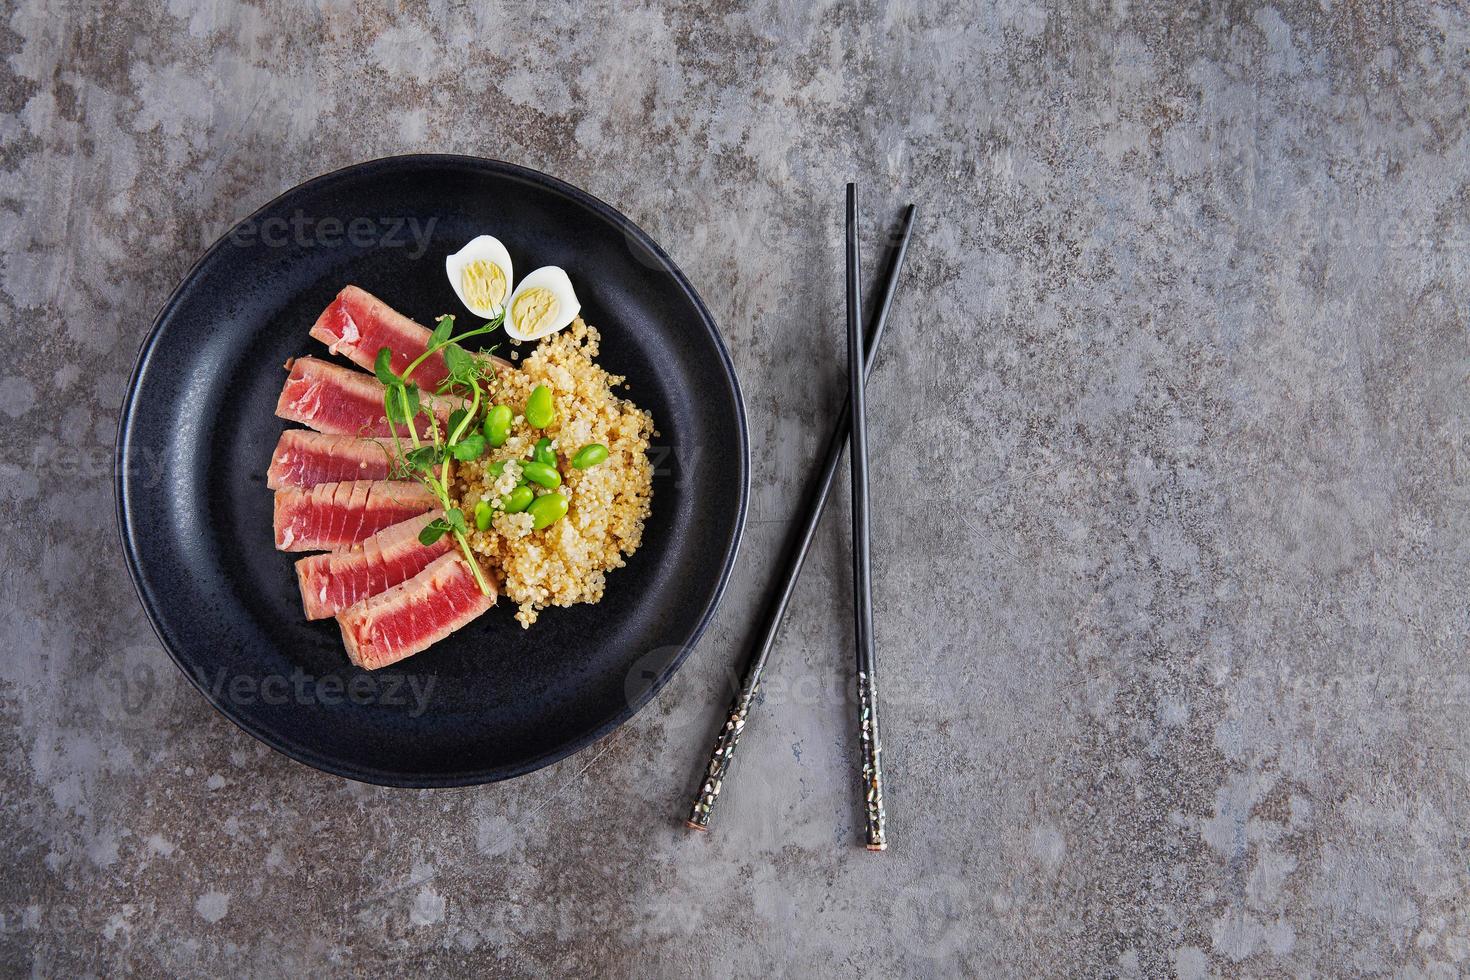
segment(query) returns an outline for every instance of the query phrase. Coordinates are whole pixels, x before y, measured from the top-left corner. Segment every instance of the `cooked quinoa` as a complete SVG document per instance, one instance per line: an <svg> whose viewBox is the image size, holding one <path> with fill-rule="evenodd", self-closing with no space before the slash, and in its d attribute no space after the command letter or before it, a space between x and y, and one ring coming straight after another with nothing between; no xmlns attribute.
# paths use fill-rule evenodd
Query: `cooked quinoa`
<svg viewBox="0 0 1470 980"><path fill-rule="evenodd" d="M521 462L530 458L538 438L550 436L564 480L558 491L568 499L567 515L541 531L533 531L531 514L496 512L489 530L469 532L470 546L501 579L502 592L518 604L517 620L529 628L544 607L598 602L603 597L606 571L622 566L639 546L652 497L652 466L647 453L654 430L651 415L613 392L625 379L608 373L593 362L599 351L599 333L578 317L568 328L547 339L514 370L500 371L492 398L516 411L511 433L503 446L492 449L479 460L457 466L454 494L468 516L480 499L498 502L518 484ZM527 398L537 384L545 384L553 394L556 417L544 430L533 429L523 418ZM572 467L569 460L583 445L602 442L610 452L606 461L583 471ZM489 466L500 460L508 461L499 479L491 478ZM552 491L530 484L538 496Z"/></svg>

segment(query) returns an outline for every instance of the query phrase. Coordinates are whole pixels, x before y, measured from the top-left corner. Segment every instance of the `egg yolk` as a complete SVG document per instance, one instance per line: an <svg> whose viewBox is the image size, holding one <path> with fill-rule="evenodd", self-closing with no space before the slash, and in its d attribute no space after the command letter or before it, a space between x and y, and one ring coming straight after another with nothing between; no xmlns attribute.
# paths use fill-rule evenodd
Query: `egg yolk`
<svg viewBox="0 0 1470 980"><path fill-rule="evenodd" d="M465 295L467 305L477 312L491 310L500 305L505 298L507 290L507 281L503 270L497 265L486 260L476 260L466 264L461 273L461 287Z"/></svg>
<svg viewBox="0 0 1470 980"><path fill-rule="evenodd" d="M556 316L559 306L555 296L548 288L536 287L525 291L516 299L512 312L513 319L523 334L528 337L536 337L550 328Z"/></svg>

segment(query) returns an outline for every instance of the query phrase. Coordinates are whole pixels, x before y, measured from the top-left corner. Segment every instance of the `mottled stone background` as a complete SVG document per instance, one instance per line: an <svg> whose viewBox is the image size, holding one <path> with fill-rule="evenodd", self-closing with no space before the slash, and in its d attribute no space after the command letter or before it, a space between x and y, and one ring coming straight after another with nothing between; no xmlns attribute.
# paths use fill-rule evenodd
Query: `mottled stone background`
<svg viewBox="0 0 1470 980"><path fill-rule="evenodd" d="M291 974L419 969L462 974L1139 976L1456 975L1470 967L1467 783L1467 277L1470 273L1470 18L1454 8L1413 4L935 3L647 5L9 0L0 12L0 299L7 341L0 369L0 753L0 960L7 973ZM617 205L664 243L713 308L745 384L754 444L752 516L737 576L716 624L670 689L626 727L573 759L507 785L429 792L383 790L320 774L267 750L210 709L158 648L122 569L112 520L111 447L128 370L153 315L195 258L228 225L302 179L365 158L421 149L478 153L546 169ZM887 349L872 386L878 632L887 684L892 851L878 858L859 849L843 512L830 519L805 577L715 834L695 838L677 822L722 703L728 671L841 392L841 182L862 180L874 243L909 199L924 211Z"/></svg>

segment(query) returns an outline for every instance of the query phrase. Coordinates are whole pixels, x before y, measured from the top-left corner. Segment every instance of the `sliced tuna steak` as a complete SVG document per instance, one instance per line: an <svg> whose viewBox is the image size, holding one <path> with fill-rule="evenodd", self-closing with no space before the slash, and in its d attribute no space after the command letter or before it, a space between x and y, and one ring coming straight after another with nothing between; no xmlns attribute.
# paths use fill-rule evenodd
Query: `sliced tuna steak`
<svg viewBox="0 0 1470 980"><path fill-rule="evenodd" d="M413 577L375 596L365 599L336 616L349 657L355 665L370 670L396 662L423 650L462 627L489 609L495 602L496 594L486 595L481 592L464 557L456 550L442 555Z"/></svg>
<svg viewBox="0 0 1470 980"><path fill-rule="evenodd" d="M301 423L321 433L369 437L390 435L383 407L384 388L373 376L309 356L287 362L289 373L275 412L281 418ZM425 394L421 395L421 402L432 409L445 423L457 400ZM428 433L428 420L421 415L415 419L421 436ZM401 437L407 434L406 425L397 427Z"/></svg>
<svg viewBox="0 0 1470 980"><path fill-rule="evenodd" d="M438 501L429 490L417 482L361 480L321 484L307 489L288 488L275 491L274 528L277 549L290 552L340 549L349 547L388 527L439 507Z"/></svg>
<svg viewBox="0 0 1470 980"><path fill-rule="evenodd" d="M357 286L349 285L342 290L320 316L310 331L311 336L327 345L332 353L343 355L362 367L372 371L378 350L386 346L393 351L391 366L400 377L411 362L422 354L428 346L431 331L393 309L384 302ZM427 390L436 390L447 376L443 355L435 352L416 368L412 379Z"/></svg>
<svg viewBox="0 0 1470 980"><path fill-rule="evenodd" d="M302 429L288 429L283 431L273 454L267 476L268 489L306 488L325 483L356 480L375 480L387 478L391 473L394 453L392 439L368 438L320 433Z"/></svg>
<svg viewBox="0 0 1470 980"><path fill-rule="evenodd" d="M320 316L310 331L310 335L328 346L331 353L344 355L364 369L373 371L378 350L386 346L392 351L391 368L400 376L427 348L431 335L430 330L393 309L386 303L357 286L351 285L344 288ZM412 380L428 391L436 391L448 375L443 356L436 352L415 368ZM459 333L478 324L460 317L455 332ZM508 362L499 358L492 358L500 369L514 367Z"/></svg>
<svg viewBox="0 0 1470 980"><path fill-rule="evenodd" d="M441 511L435 510L388 527L347 550L308 556L297 561L296 568L307 619L328 618L367 598L383 592L416 575L432 562L455 547L454 537L444 534L432 546L419 543L419 534Z"/></svg>

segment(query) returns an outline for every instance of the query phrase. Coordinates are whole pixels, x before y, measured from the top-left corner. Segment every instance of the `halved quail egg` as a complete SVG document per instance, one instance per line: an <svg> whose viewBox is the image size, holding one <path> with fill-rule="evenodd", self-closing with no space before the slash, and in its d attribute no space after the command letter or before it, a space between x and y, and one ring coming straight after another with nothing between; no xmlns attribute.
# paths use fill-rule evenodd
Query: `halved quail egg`
<svg viewBox="0 0 1470 980"><path fill-rule="evenodd" d="M445 261L446 271L452 286L462 303L475 315L491 320L500 313L514 280L512 262L504 245L494 236L482 235L473 239L457 252L448 256Z"/></svg>
<svg viewBox="0 0 1470 980"><path fill-rule="evenodd" d="M538 340L567 326L579 313L580 305L569 278L561 267L545 266L532 271L517 285L506 304L505 330L512 339L523 341Z"/></svg>

